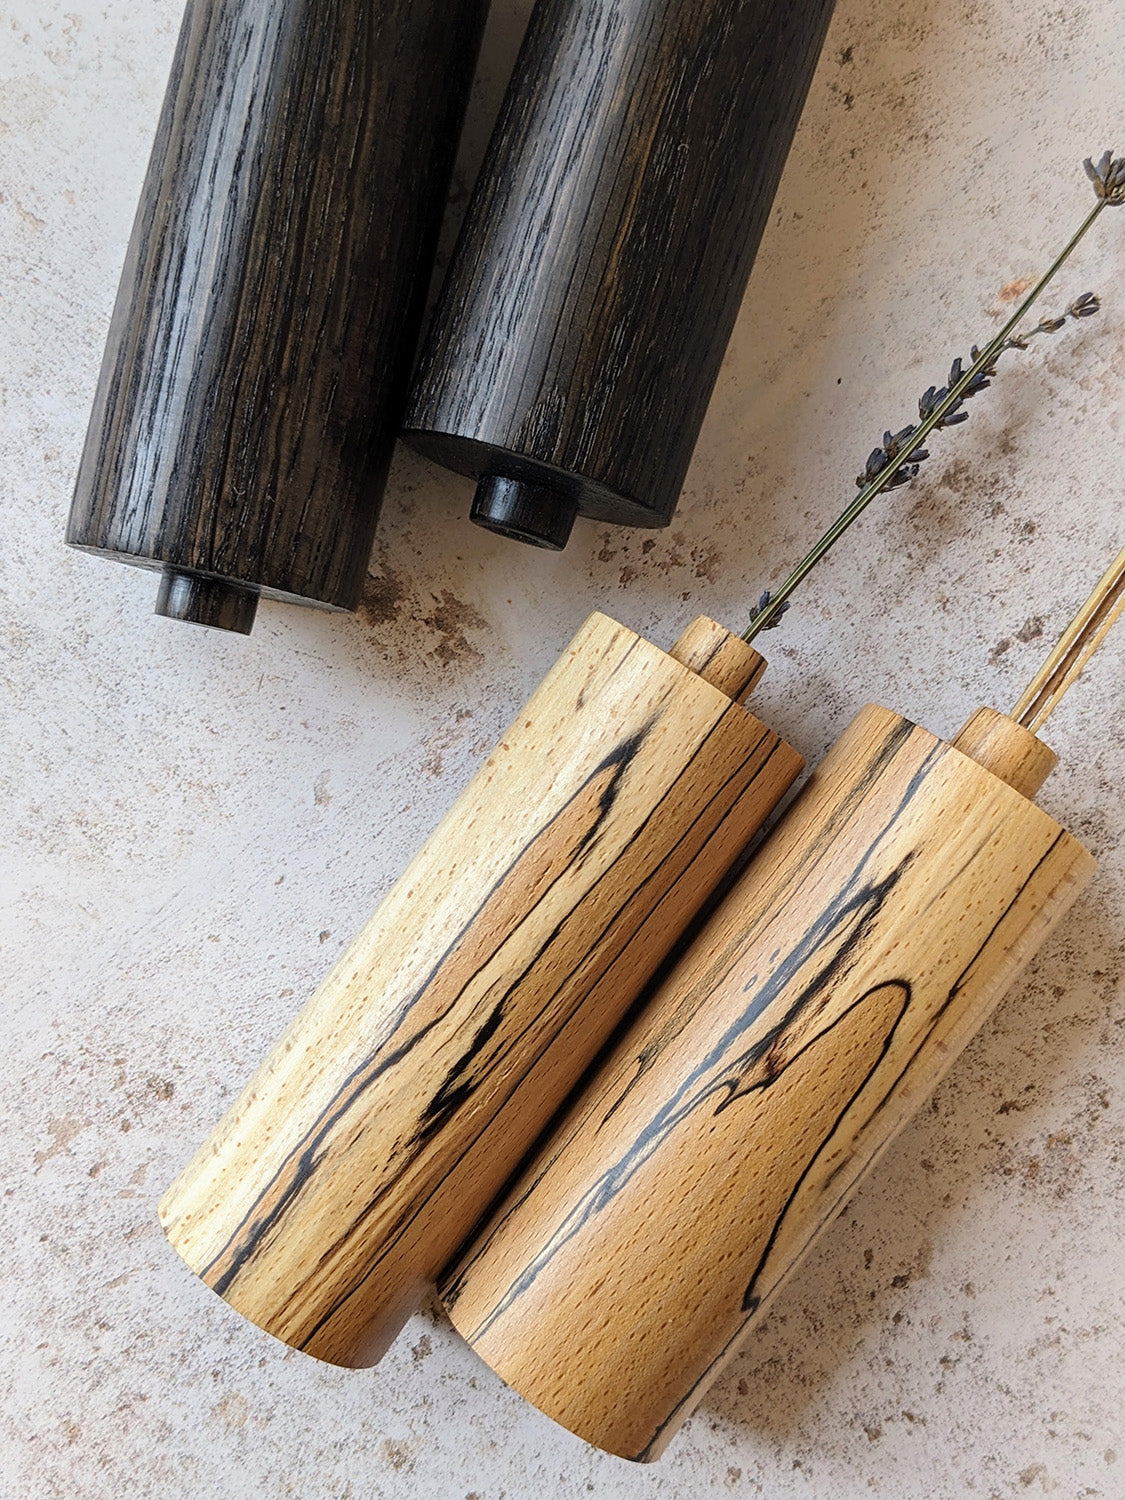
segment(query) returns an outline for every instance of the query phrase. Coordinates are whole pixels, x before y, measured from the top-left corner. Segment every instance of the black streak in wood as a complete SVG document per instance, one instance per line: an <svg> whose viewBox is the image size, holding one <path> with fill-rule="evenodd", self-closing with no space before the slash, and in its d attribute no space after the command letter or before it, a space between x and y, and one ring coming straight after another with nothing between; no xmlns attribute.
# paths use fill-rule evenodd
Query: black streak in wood
<svg viewBox="0 0 1125 1500"><path fill-rule="evenodd" d="M438 306L412 395L406 435L413 445L438 461L481 480L472 517L481 524L542 546L563 546L576 512L617 523L661 527L671 519L831 16L829 0L538 0ZM496 482L497 477L526 485L527 502Z"/></svg>
<svg viewBox="0 0 1125 1500"><path fill-rule="evenodd" d="M66 537L72 545L166 571L159 612L246 633L259 596L351 609L358 603L397 426L400 422L444 198L485 15L486 0L189 0L118 295Z"/></svg>

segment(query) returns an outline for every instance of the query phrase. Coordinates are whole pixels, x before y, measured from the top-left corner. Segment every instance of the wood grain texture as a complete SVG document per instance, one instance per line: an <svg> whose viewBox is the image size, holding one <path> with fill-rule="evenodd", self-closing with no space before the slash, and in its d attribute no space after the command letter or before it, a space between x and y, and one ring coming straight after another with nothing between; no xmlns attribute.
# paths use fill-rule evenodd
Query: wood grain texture
<svg viewBox="0 0 1125 1500"><path fill-rule="evenodd" d="M665 526L674 510L829 21L833 0L538 0L437 309L414 387L405 436L419 449L452 468L478 477L495 473L554 488L589 517L638 525Z"/></svg>
<svg viewBox="0 0 1125 1500"><path fill-rule="evenodd" d="M1092 856L1041 810L959 751L883 708L866 708L842 737L680 961L643 1002L639 1019L586 1086L442 1288L453 1323L509 1385L588 1442L635 1460L656 1457L730 1355L751 1319L838 1211L879 1152L924 1100L1093 871Z"/></svg>
<svg viewBox="0 0 1125 1500"><path fill-rule="evenodd" d="M329 1361L351 1365L373 1362L417 1303L421 1290L452 1258L652 973L803 765L798 754L724 693L621 625L594 614L368 924L160 1207L166 1233L188 1264L240 1311L280 1339Z"/></svg>
<svg viewBox="0 0 1125 1500"><path fill-rule="evenodd" d="M445 194L486 8L481 0L189 0L111 325L67 533L70 544L130 562L233 580L265 595L354 609L362 588L387 467L402 410Z"/></svg>
<svg viewBox="0 0 1125 1500"><path fill-rule="evenodd" d="M1044 742L1014 719L986 706L974 712L951 741L955 747L1029 799L1033 799L1057 764L1057 756Z"/></svg>
<svg viewBox="0 0 1125 1500"><path fill-rule="evenodd" d="M718 688L735 702L741 702L760 681L767 667L766 659L751 645L706 616L698 616L686 629L672 647L669 654L676 660Z"/></svg>

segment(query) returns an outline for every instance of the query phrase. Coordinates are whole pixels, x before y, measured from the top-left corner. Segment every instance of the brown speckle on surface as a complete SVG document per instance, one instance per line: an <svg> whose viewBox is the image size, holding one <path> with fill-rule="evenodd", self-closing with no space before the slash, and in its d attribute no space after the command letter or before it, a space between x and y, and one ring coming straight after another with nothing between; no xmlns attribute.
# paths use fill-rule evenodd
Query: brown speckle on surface
<svg viewBox="0 0 1125 1500"><path fill-rule="evenodd" d="M465 632L487 629L487 622L474 607L459 599L449 589L443 589L434 606L423 618L423 623L438 635L437 643L430 647L429 654L444 665L474 663L484 660L483 652L470 642Z"/></svg>
<svg viewBox="0 0 1125 1500"><path fill-rule="evenodd" d="M69 1150L70 1146L87 1125L75 1116L65 1116L47 1121L47 1131L51 1144L45 1149L34 1153L34 1164L38 1168L44 1165L54 1157Z"/></svg>
<svg viewBox="0 0 1125 1500"><path fill-rule="evenodd" d="M924 1241L919 1245L913 1258L906 1267L892 1278L891 1286L897 1288L905 1288L918 1279L923 1279L928 1276L934 1252L933 1244Z"/></svg>
<svg viewBox="0 0 1125 1500"><path fill-rule="evenodd" d="M250 1410L250 1403L242 1393L232 1392L224 1396L211 1409L212 1419L218 1422L229 1431L235 1431L245 1426Z"/></svg>
<svg viewBox="0 0 1125 1500"><path fill-rule="evenodd" d="M404 575L390 566L384 559L379 574L369 574L365 583L357 613L363 624L371 629L375 629L397 620L410 592L408 583Z"/></svg>
<svg viewBox="0 0 1125 1500"><path fill-rule="evenodd" d="M989 663L995 667L1011 648L1012 642L1011 637L1005 637L997 641L989 653Z"/></svg>
<svg viewBox="0 0 1125 1500"><path fill-rule="evenodd" d="M691 552L694 576L707 582L713 584L717 582L717 572L722 562L722 554L714 547L694 547Z"/></svg>
<svg viewBox="0 0 1125 1500"><path fill-rule="evenodd" d="M488 637L474 639L480 632L489 632L489 623L477 608L459 595L451 574L456 571L456 558L449 559L451 569L429 566L408 572L389 543L379 544L375 565L378 571L368 576L357 617L364 634L364 651L373 651L376 659L408 682L421 666L446 673L455 668L470 670L484 662Z"/></svg>
<svg viewBox="0 0 1125 1500"><path fill-rule="evenodd" d="M1028 618L1015 634L1015 639L1023 643L1029 643L1042 638L1044 631L1044 620L1042 616L1036 615Z"/></svg>
<svg viewBox="0 0 1125 1500"><path fill-rule="evenodd" d="M414 1468L414 1459L411 1445L405 1441L394 1439L386 1439L382 1442L381 1451L384 1459L392 1469L398 1472L408 1472Z"/></svg>

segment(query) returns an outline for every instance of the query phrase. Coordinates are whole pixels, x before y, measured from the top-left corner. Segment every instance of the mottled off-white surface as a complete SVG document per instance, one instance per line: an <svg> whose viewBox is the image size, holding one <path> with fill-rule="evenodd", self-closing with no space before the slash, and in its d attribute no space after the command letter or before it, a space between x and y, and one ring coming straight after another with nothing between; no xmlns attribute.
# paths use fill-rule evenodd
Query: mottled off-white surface
<svg viewBox="0 0 1125 1500"><path fill-rule="evenodd" d="M156 1228L154 1201L388 886L586 612L596 606L667 643L700 608L732 624L833 513L882 428L909 420L917 394L998 320L1087 209L1081 156L1125 143L1125 18L1118 0L841 1L678 517L662 534L580 525L562 557L519 549L467 524L468 485L403 452L396 463L364 608L357 619L264 604L248 641L155 619L153 576L65 550L61 533L121 262L179 20L179 0L10 0L0 6L0 343L3 960L0 1491L6 1497L377 1497L443 1500L764 1495L772 1500L1125 1495L1125 983L1123 627L1050 726L1062 762L1041 800L1100 854L1102 871L1060 932L777 1301L772 1314L657 1467L637 1468L590 1451L508 1393L434 1315L416 1317L380 1368L351 1374L315 1364L248 1326L184 1270ZM1104 215L1059 292L1102 291L1104 314L1011 362L963 429L938 437L924 482L881 503L825 566L776 637L758 711L814 758L869 696L950 734L978 701L1006 707L1125 534L1125 213ZM527 3L497 0L458 203Z"/></svg>

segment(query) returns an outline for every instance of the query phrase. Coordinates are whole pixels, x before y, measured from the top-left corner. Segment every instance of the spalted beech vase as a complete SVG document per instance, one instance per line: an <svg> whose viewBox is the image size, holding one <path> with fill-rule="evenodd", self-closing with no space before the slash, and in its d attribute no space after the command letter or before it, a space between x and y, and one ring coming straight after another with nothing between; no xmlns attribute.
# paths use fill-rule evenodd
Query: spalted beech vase
<svg viewBox="0 0 1125 1500"><path fill-rule="evenodd" d="M597 613L589 619L382 905L160 1206L169 1240L194 1270L240 1312L288 1344L345 1366L372 1363L465 1241L639 991L799 772L802 758L736 701L762 671L762 657L713 622L700 618L668 654Z"/></svg>
<svg viewBox="0 0 1125 1500"><path fill-rule="evenodd" d="M868 707L852 723L666 979L655 987L611 1057L599 1068L443 1287L453 1323L504 1380L558 1422L600 1448L634 1459L653 1459L694 1407L764 1303L838 1211L877 1155L928 1095L1095 869L1090 853L1030 801L1055 759L1033 735L1002 715L982 709L950 745L884 708Z"/></svg>
<svg viewBox="0 0 1125 1500"><path fill-rule="evenodd" d="M247 634L260 596L352 610L359 600L394 439L401 415L450 172L486 10L482 0L189 0L115 306L67 532L72 546L162 571L158 613Z"/></svg>
<svg viewBox="0 0 1125 1500"><path fill-rule="evenodd" d="M405 437L434 460L479 480L472 518L489 529L544 547L563 547L577 514L628 525L665 526L673 514L828 26L831 0L538 0L437 306L413 390Z"/></svg>

